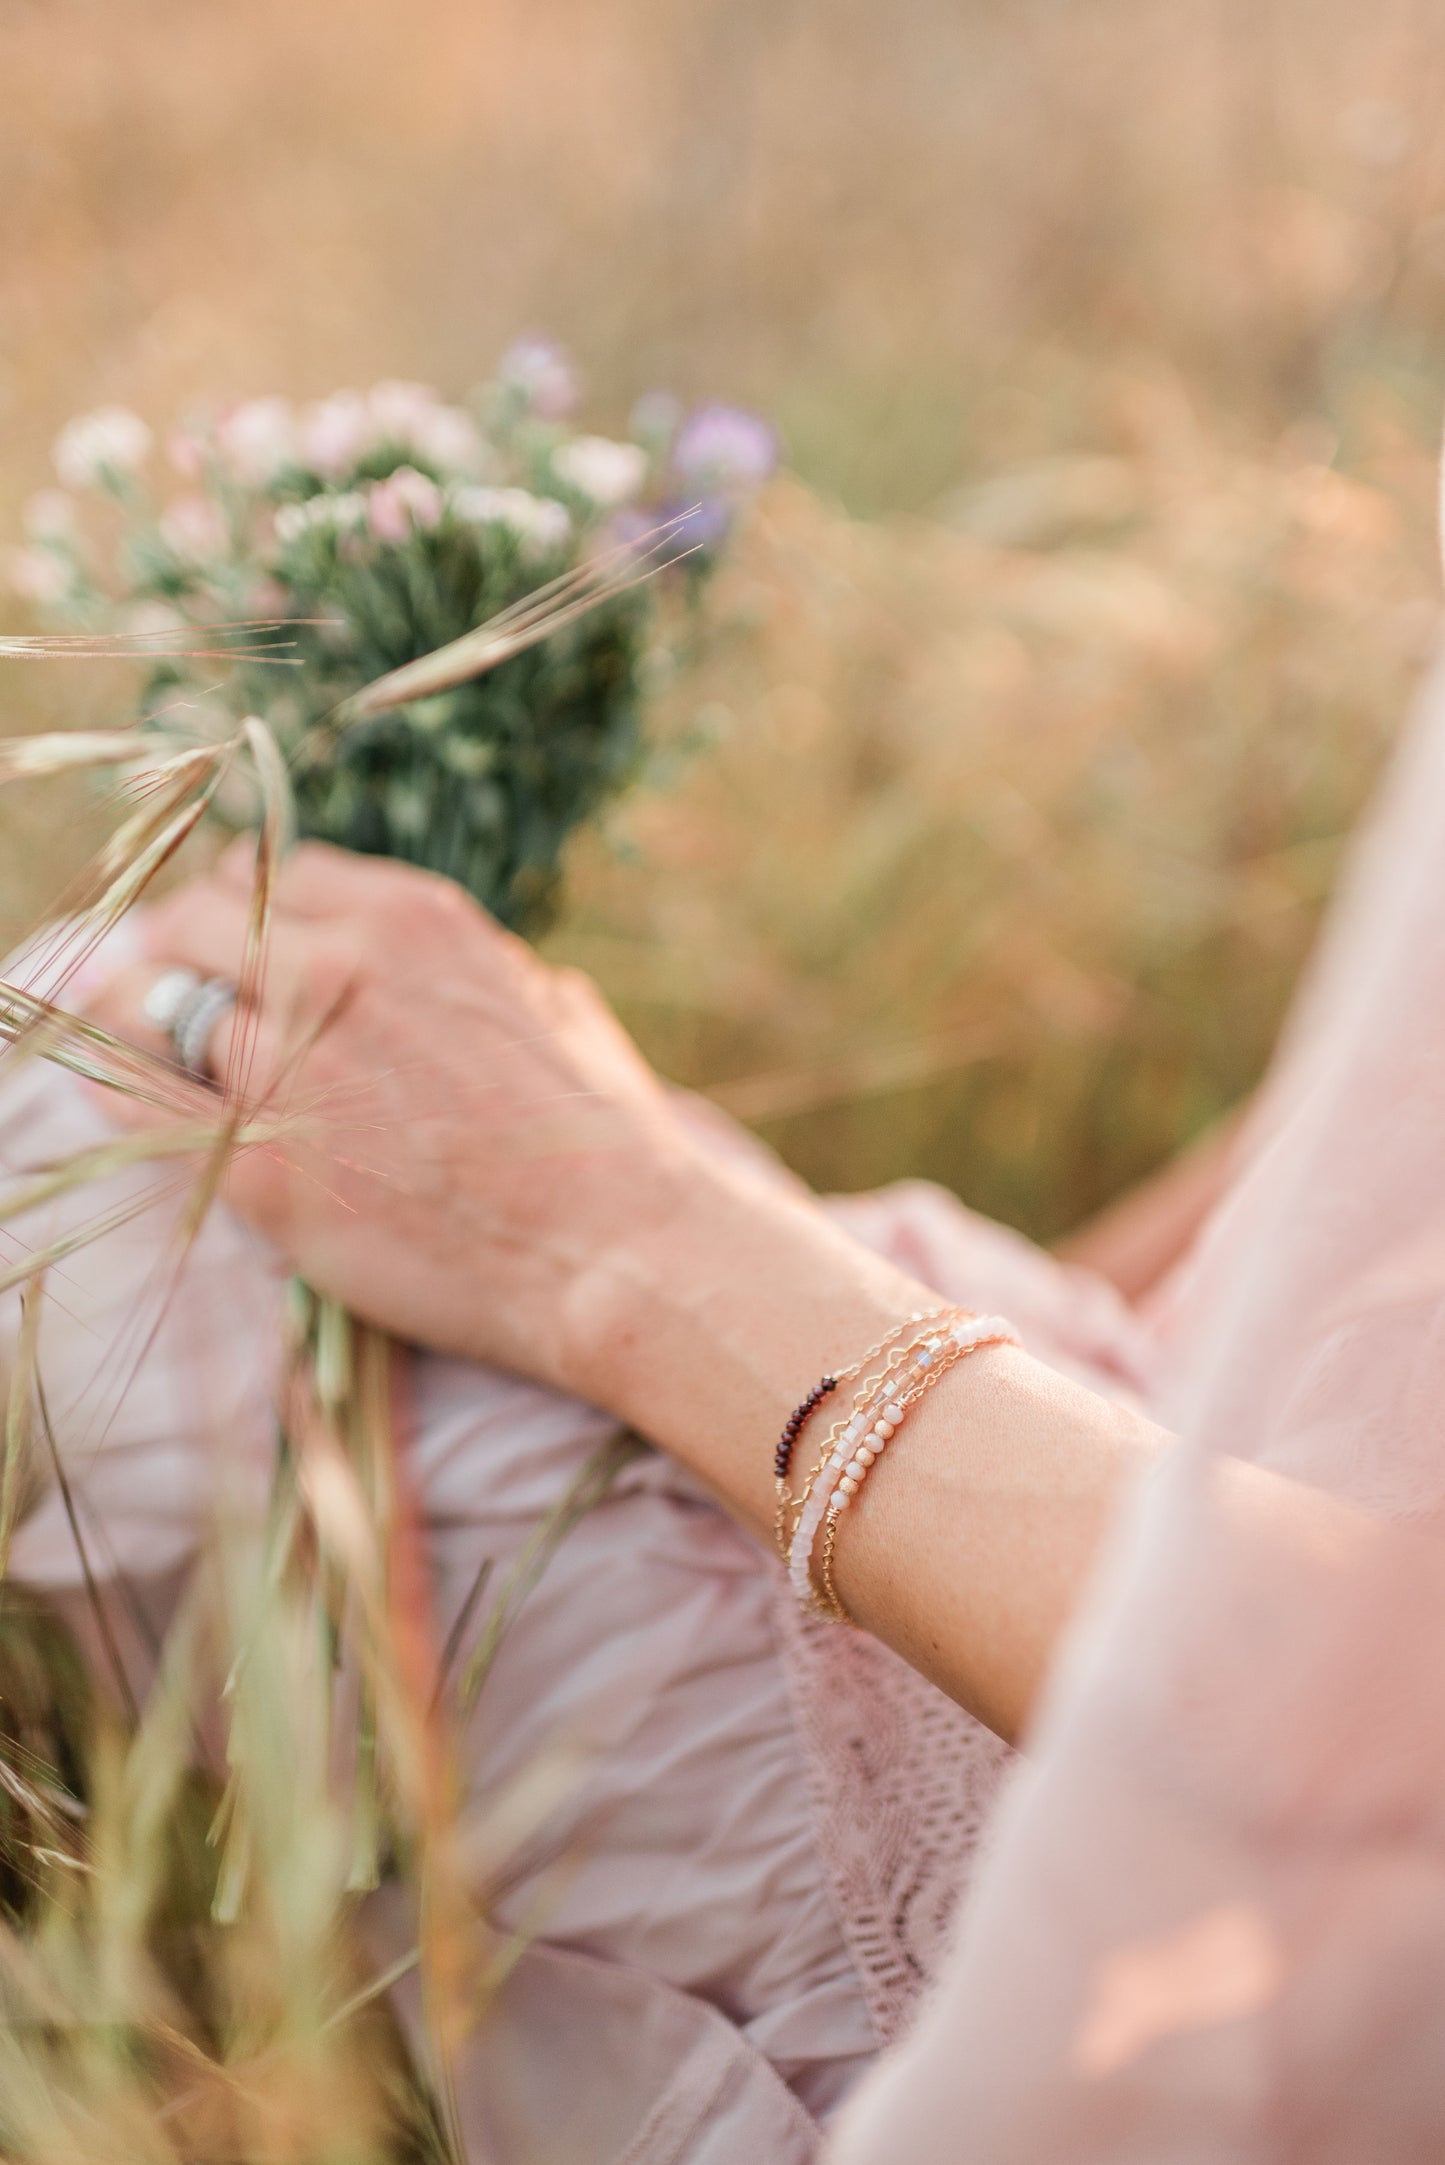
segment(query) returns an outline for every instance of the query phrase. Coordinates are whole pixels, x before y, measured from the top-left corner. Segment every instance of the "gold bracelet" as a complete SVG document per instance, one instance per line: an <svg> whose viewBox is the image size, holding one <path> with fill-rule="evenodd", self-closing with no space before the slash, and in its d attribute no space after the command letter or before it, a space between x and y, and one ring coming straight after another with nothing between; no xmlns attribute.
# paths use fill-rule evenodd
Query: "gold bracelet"
<svg viewBox="0 0 1445 2165"><path fill-rule="evenodd" d="M892 1328L857 1361L839 1372L826 1374L789 1417L775 1450L774 1469L776 1500L774 1527L776 1545L782 1561L787 1562L792 1533L817 1471L850 1418L866 1402L861 1393L875 1389L878 1379L871 1378L859 1388L849 1413L839 1417L830 1433L823 1455L797 1498L790 1493L788 1482L794 1446L820 1402L843 1385L855 1381L874 1362L887 1352L891 1360L900 1358L908 1348L898 1343L905 1333L913 1333L908 1345L916 1344L953 1311L945 1309L915 1312Z"/></svg>
<svg viewBox="0 0 1445 2165"><path fill-rule="evenodd" d="M1012 1326L999 1317L971 1317L960 1314L947 1330L929 1339L910 1365L905 1380L886 1395L886 1403L875 1403L863 1440L855 1444L852 1457L844 1462L836 1446L828 1465L837 1474L821 1511L823 1540L820 1577L822 1585L814 1604L818 1612L833 1621L853 1622L836 1589L834 1566L838 1527L843 1511L851 1505L871 1468L919 1400L963 1360L986 1346L1021 1342Z"/></svg>

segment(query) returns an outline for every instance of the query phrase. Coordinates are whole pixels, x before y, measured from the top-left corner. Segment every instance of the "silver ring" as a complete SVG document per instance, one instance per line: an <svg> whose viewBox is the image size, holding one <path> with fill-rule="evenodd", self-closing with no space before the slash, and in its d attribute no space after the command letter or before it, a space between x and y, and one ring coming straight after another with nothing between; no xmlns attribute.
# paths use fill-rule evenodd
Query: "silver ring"
<svg viewBox="0 0 1445 2165"><path fill-rule="evenodd" d="M142 1012L145 1018L156 1030L169 1037L181 1008L199 988L203 981L199 973L189 967L175 967L165 971L152 983L142 1003Z"/></svg>
<svg viewBox="0 0 1445 2165"><path fill-rule="evenodd" d="M145 1018L168 1037L178 1065L196 1080L214 1080L206 1055L218 1023L237 1005L238 989L231 980L221 977L203 978L192 969L180 967L167 971L152 985L142 1005Z"/></svg>

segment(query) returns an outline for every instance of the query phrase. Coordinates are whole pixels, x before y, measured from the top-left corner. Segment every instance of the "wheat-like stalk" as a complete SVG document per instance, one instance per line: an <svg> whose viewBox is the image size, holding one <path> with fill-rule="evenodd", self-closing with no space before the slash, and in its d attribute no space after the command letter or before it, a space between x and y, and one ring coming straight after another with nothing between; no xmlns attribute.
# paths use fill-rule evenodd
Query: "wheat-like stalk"
<svg viewBox="0 0 1445 2165"><path fill-rule="evenodd" d="M693 515L690 511L592 557L531 592L478 627L413 662L383 675L342 703L334 718L339 727L375 717L475 680L540 643L607 602L647 582L665 568L698 553L697 546L677 547Z"/></svg>

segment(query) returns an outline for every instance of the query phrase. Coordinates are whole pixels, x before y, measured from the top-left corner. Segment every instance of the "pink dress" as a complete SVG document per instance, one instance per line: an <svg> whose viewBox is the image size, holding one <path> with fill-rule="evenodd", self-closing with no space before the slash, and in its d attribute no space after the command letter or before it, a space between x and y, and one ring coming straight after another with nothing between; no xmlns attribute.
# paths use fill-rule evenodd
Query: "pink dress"
<svg viewBox="0 0 1445 2165"><path fill-rule="evenodd" d="M505 1644L470 1731L472 1781L487 1788L562 1739L583 1747L589 1771L524 1856L502 1907L503 1921L529 1919L547 1887L544 1930L476 2042L464 2083L469 2137L477 2158L583 2165L801 2165L817 2156L823 2128L882 2048L903 2035L933 1978L1008 1756L992 1736L870 1639L800 1618L771 1559L721 1515L680 1468L659 1456L638 1462L564 1543ZM269 1478L278 1286L269 1257L225 1211L214 1212L148 1346L143 1323L159 1313L171 1199L72 1258L53 1276L42 1350L48 1390L91 1542L112 1568L162 1586L183 1567L199 1525L218 1498L252 1508ZM456 1360L414 1357L414 1468L424 1501L442 1630L458 1612L484 1556L503 1570L611 1424L582 1404ZM1035 1351L1101 1389L1134 1396L1145 1389L1145 1338L1113 1293L920 1183L828 1205L863 1242L890 1254L949 1299L1012 1315ZM105 1132L101 1114L63 1072L36 1063L0 1075L0 1167L31 1168ZM79 1566L60 1500L52 1491L18 1533L15 1574L50 1589L75 1588ZM705 1112L717 1141L771 1181L788 1177L738 1131ZM382 1894L372 1922L383 1960L400 1928ZM65 1217L59 1209L21 1229L33 1244Z"/></svg>

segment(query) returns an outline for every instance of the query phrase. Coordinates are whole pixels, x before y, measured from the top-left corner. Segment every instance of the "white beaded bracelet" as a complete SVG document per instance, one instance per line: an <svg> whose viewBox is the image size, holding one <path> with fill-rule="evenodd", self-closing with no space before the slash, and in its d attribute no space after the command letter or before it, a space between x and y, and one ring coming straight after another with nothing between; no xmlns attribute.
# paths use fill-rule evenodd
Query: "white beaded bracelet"
<svg viewBox="0 0 1445 2165"><path fill-rule="evenodd" d="M805 1607L836 1620L849 1620L833 1585L832 1558L839 1519L918 1400L958 1362L987 1345L1021 1343L1012 1325L1000 1317L979 1317L960 1313L944 1327L936 1328L861 1409L856 1407L818 1466L797 1523L788 1558L789 1580L794 1594ZM821 1597L813 1576L813 1558L820 1529L824 1529Z"/></svg>
<svg viewBox="0 0 1445 2165"><path fill-rule="evenodd" d="M902 1365L962 1312L949 1308L914 1313L875 1345L853 1369L842 1374L861 1377L850 1412L835 1419L821 1455L795 1503L781 1487L778 1523L780 1547L795 1593L806 1606L810 1601L809 1560L828 1495L824 1477L835 1449L843 1449L845 1459L862 1435L869 1419L868 1408L891 1393ZM882 1355L883 1367L867 1375L862 1374ZM791 1536L785 1531L788 1510L793 1512Z"/></svg>

